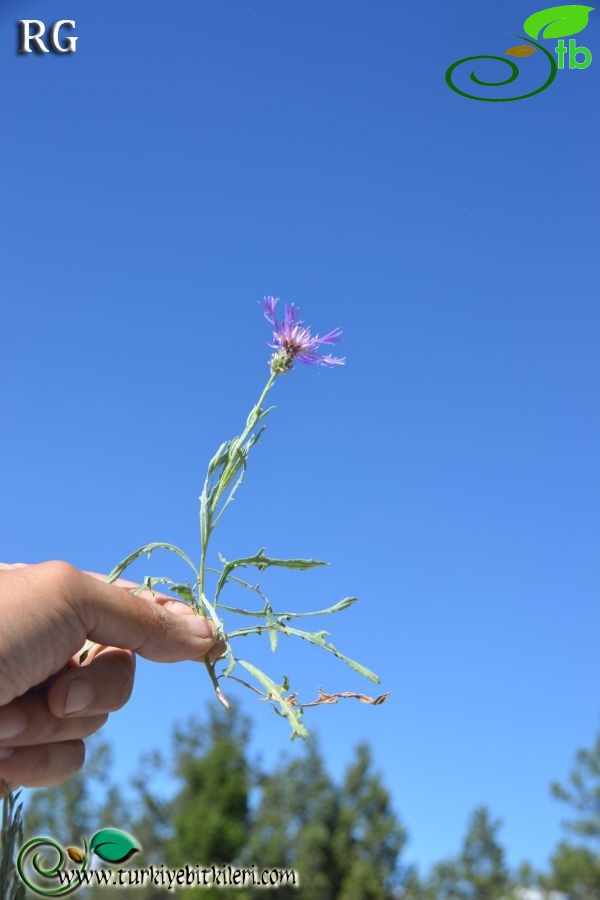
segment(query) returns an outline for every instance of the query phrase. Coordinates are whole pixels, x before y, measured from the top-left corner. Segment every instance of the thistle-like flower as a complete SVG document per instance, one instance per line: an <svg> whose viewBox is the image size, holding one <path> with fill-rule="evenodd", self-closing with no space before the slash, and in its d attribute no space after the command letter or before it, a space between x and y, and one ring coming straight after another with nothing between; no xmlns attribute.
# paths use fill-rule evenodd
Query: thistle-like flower
<svg viewBox="0 0 600 900"><path fill-rule="evenodd" d="M265 317L274 328L273 343L269 344L275 351L270 362L273 372L284 373L291 369L296 358L304 364L332 366L345 364L345 359L319 353L320 346L337 343L341 338L342 333L339 327L322 336L312 335L310 329L298 316L299 309L293 304L285 305L283 321L279 323L274 312L279 298L269 296L264 298L262 305Z"/></svg>

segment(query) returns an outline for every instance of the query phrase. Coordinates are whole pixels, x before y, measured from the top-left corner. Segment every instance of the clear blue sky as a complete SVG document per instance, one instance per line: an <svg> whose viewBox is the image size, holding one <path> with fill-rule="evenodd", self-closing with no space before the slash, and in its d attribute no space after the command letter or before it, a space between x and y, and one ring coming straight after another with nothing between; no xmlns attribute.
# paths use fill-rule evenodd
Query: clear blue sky
<svg viewBox="0 0 600 900"><path fill-rule="evenodd" d="M340 774L358 740L368 738L411 839L406 856L422 866L457 850L471 808L484 802L502 819L511 861L543 862L558 837L562 809L549 797L548 781L566 774L576 747L590 744L600 723L598 681L600 487L598 475L598 95L600 71L600 11L578 39L598 56L587 71L564 71L544 94L516 103L476 103L453 94L443 82L446 66L464 55L504 52L536 6L521 2L408 5L389 0L138 2L63 0L4 0L0 10L1 158L1 557L8 561L59 558L103 572L142 542L169 539L197 553L197 499L209 454L237 429L265 380L268 330L255 301L269 292L294 301L319 331L342 326L347 368L333 371L298 368L275 388L276 411L238 499L214 544L230 558L266 547L275 555L309 555L332 561L329 570L269 579L274 604L317 606L357 593L361 604L329 624L339 646L378 670L392 700L380 709L347 704L310 714L332 772ZM141 665L133 702L106 727L123 776L144 748L166 745L171 723L214 702L199 667ZM287 671L305 698L324 688L364 690L366 682L309 647L284 647L287 656L267 661L275 677ZM80 45L72 58L15 55L17 18L76 18ZM256 720L253 750L268 761L289 749L285 724L244 694L240 699ZM136 574L164 574L169 558L158 558Z"/></svg>

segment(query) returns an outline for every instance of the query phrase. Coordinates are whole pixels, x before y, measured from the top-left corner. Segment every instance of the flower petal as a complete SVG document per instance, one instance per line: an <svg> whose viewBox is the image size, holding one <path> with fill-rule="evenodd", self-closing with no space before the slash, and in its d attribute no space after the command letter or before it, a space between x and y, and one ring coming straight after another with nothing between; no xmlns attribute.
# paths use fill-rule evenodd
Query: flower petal
<svg viewBox="0 0 600 900"><path fill-rule="evenodd" d="M317 335L316 339L319 344L331 344L336 343L341 340L342 334L342 329L336 328L321 337Z"/></svg>
<svg viewBox="0 0 600 900"><path fill-rule="evenodd" d="M309 354L303 353L297 355L296 358L297 359L304 364L309 365L315 366L321 364L321 358L315 354L311 355Z"/></svg>
<svg viewBox="0 0 600 900"><path fill-rule="evenodd" d="M278 299L272 296L268 296L263 299L262 303L263 313L265 317L274 327L279 327L275 316L275 309Z"/></svg>

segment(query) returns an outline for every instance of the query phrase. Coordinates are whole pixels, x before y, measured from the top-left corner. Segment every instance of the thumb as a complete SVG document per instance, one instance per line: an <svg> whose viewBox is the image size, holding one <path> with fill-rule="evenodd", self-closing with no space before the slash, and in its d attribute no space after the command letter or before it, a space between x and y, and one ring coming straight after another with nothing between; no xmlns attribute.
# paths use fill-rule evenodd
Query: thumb
<svg viewBox="0 0 600 900"><path fill-rule="evenodd" d="M215 645L214 628L206 618L194 614L187 605L157 594L152 598L135 596L126 588L106 583L63 562L48 562L36 565L2 567L0 581L0 707L45 680L68 662L89 639L97 643L133 651L150 659L164 662L202 659Z"/></svg>
<svg viewBox="0 0 600 900"><path fill-rule="evenodd" d="M77 577L75 596L76 609L87 637L97 643L131 650L146 658L162 662L170 662L203 658L215 644L214 627L211 621L203 616L194 614L189 606L166 596L145 591L143 596L131 594L131 589L139 586L129 583L127 588L102 581L97 576L75 570Z"/></svg>
<svg viewBox="0 0 600 900"><path fill-rule="evenodd" d="M215 630L212 621L194 611L190 605L174 598L145 588L135 582L120 578L110 584L106 580L106 576L95 572L84 572L104 587L116 587L120 589L119 600L125 592L129 601L134 600L132 611L134 615L140 616L139 602L144 603L151 618L150 630L145 641L137 647L127 647L123 649L133 649L142 656L161 662L177 662L181 659L194 659L198 657L198 639L200 639L200 656L204 656L215 644ZM181 655L181 640L188 646L191 639L193 643L190 649L195 650L195 655ZM122 642L117 644L113 639L112 646L120 647ZM90 632L90 637L100 643Z"/></svg>

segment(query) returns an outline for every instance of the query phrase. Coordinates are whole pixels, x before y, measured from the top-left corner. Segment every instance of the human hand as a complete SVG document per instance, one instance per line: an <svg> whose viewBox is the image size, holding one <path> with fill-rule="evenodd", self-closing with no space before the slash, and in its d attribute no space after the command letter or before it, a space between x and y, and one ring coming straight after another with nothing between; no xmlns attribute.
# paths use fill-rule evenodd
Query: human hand
<svg viewBox="0 0 600 900"><path fill-rule="evenodd" d="M223 647L215 642L213 624L180 601L145 590L134 597L130 591L140 586L121 579L110 585L101 574L83 572L64 562L46 562L38 565L0 564L0 782L5 781L12 790L18 785L36 787L60 784L80 769L84 760L84 740L105 724L109 713L122 707L131 696L135 667L135 653L161 663L219 657ZM78 663L81 652L89 640L96 642L83 664Z"/></svg>

